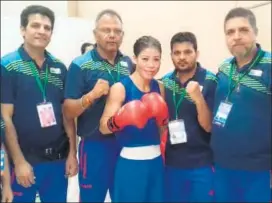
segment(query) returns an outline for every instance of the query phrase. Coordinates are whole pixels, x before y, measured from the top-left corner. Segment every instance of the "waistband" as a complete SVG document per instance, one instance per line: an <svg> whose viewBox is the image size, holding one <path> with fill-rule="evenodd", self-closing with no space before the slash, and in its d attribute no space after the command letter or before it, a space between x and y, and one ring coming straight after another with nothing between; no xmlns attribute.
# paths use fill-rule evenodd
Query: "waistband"
<svg viewBox="0 0 272 203"><path fill-rule="evenodd" d="M161 155L160 145L152 145L148 146L130 147L123 147L120 154L121 157L134 160L148 160L153 159Z"/></svg>

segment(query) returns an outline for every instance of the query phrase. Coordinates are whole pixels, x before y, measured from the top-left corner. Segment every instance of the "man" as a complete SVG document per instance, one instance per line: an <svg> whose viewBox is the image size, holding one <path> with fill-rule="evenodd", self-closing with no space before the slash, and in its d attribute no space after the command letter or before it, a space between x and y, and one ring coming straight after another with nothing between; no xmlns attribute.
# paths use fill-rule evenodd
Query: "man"
<svg viewBox="0 0 272 203"><path fill-rule="evenodd" d="M197 62L199 54L197 47L197 41L195 35L190 32L181 32L174 35L171 40L171 57L176 70L165 75L162 80L165 87L165 98L168 105L170 117L169 122L169 132L166 147L165 163L166 165L166 198L167 202L211 202L212 198L211 194L213 177L212 164L212 153L209 145L210 137L211 123L214 94L216 87L216 79L215 75L204 68Z"/></svg>
<svg viewBox="0 0 272 203"><path fill-rule="evenodd" d="M81 49L81 53L82 55L86 53L88 51L93 49L94 48L94 44L86 42L82 44Z"/></svg>
<svg viewBox="0 0 272 203"><path fill-rule="evenodd" d="M272 88L271 79L271 53L264 51L256 41L258 31L254 14L250 10L243 8L236 8L229 11L225 18L224 27L226 42L230 53L234 56L224 61L219 68L218 77L218 85L215 97L215 101L214 116L212 128L212 138L211 142L214 153L215 165L215 200L218 202L270 202L270 197L269 178L271 166L271 92Z"/></svg>
<svg viewBox="0 0 272 203"><path fill-rule="evenodd" d="M11 188L10 176L9 163L8 159L4 146L3 142L5 138L5 126L3 121L1 118L1 149L1 186L0 184L1 189L0 198L1 202L12 202L13 198L13 194Z"/></svg>
<svg viewBox="0 0 272 203"><path fill-rule="evenodd" d="M64 100L64 81L67 71L65 65L45 50L51 39L55 20L54 13L48 8L37 5L31 5L24 9L21 14L21 32L24 42L17 50L4 56L1 60L1 72L2 76L1 93L1 106L2 114L6 127L6 144L12 160L12 171L17 179L12 181L12 186L15 202L34 202L37 193L38 191L42 202L66 202L67 184L68 182L67 177L76 175L77 171L76 146L75 126L73 121L69 121L63 117L62 110L62 104Z"/></svg>
<svg viewBox="0 0 272 203"><path fill-rule="evenodd" d="M79 172L80 198L82 202L104 202L107 191L109 188L112 195L113 178L116 159L120 150L115 139L114 135L108 136L103 135L99 130L99 122L103 112L107 95L109 90L109 87L125 76L130 74L132 63L130 59L122 54L119 50L124 34L122 27L122 20L118 13L112 10L104 10L98 14L95 23L94 35L96 42L96 47L84 55L80 56L74 60L71 64L68 72L67 81L65 89L65 113L70 119L74 119L78 117L77 124L77 134L82 138L79 147Z"/></svg>

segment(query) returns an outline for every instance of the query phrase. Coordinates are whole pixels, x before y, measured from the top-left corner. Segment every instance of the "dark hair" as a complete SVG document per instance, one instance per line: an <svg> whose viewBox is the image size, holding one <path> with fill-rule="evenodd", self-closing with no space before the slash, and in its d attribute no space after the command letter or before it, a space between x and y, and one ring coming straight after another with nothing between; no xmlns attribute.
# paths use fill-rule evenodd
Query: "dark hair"
<svg viewBox="0 0 272 203"><path fill-rule="evenodd" d="M82 44L81 49L81 54L84 54L86 50L87 47L90 46L94 46L94 44L87 42L86 42Z"/></svg>
<svg viewBox="0 0 272 203"><path fill-rule="evenodd" d="M130 74L134 73L136 69L136 64L134 63L132 63L131 71Z"/></svg>
<svg viewBox="0 0 272 203"><path fill-rule="evenodd" d="M176 33L172 38L170 44L171 50L173 49L173 45L176 43L179 43L188 42L192 44L195 51L197 51L198 47L197 45L197 41L196 37L193 33L189 32L178 32L180 33Z"/></svg>
<svg viewBox="0 0 272 203"><path fill-rule="evenodd" d="M161 54L162 52L162 50L160 42L155 38L151 36L143 36L136 40L136 42L134 44L133 49L134 55L137 57L140 53L142 51L147 48L152 48L150 47L157 49Z"/></svg>
<svg viewBox="0 0 272 203"><path fill-rule="evenodd" d="M256 18L254 14L251 10L244 8L240 7L236 7L238 8L231 9L226 16L224 22L224 29L225 27L225 26L228 20L232 19L233 18L241 17L246 18L249 22L252 28L257 32Z"/></svg>
<svg viewBox="0 0 272 203"><path fill-rule="evenodd" d="M49 18L51 22L52 29L53 31L55 21L55 17L54 12L50 9L46 7L39 5L31 5L27 7L22 11L22 12L20 16L20 20L22 28L23 27L27 27L29 20L29 16L33 14L39 14L43 16L45 16Z"/></svg>
<svg viewBox="0 0 272 203"><path fill-rule="evenodd" d="M105 15L108 15L117 17L120 21L122 24L123 22L121 16L115 11L111 9L106 9L102 11L97 15L95 22L97 24L100 19Z"/></svg>

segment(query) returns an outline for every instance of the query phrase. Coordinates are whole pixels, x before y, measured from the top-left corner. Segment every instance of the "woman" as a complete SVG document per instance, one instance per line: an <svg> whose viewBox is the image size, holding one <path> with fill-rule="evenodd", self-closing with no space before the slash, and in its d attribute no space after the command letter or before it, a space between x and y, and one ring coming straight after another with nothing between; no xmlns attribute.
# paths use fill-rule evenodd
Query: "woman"
<svg viewBox="0 0 272 203"><path fill-rule="evenodd" d="M1 118L1 198L1 202L12 202L13 198L13 194L11 189L10 176L9 165L6 153L5 152L4 146L2 143L3 143L4 133L4 123L2 119Z"/></svg>
<svg viewBox="0 0 272 203"><path fill-rule="evenodd" d="M112 200L114 202L163 202L164 170L160 147L160 129L166 125L168 120L168 111L167 106L162 97L164 90L162 85L153 79L159 70L161 61L161 46L158 40L150 36L143 36L136 41L134 45L134 59L136 66L135 72L131 75L112 86L110 92L104 111L100 121L100 131L106 135L114 132L122 148L118 162L115 171L114 194Z"/></svg>

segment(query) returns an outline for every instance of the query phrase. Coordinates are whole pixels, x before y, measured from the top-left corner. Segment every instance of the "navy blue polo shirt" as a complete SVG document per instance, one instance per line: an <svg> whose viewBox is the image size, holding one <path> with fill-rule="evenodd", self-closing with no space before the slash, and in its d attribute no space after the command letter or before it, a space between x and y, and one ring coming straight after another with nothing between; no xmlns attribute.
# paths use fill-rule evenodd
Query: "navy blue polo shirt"
<svg viewBox="0 0 272 203"><path fill-rule="evenodd" d="M272 85L271 80L272 76L271 69L271 53L264 52L258 44L259 50L255 57L251 62L240 69L236 69L231 79L235 80L245 73L247 73L241 80L238 91L235 89L229 98L229 102L233 104L232 108L229 114L228 118L224 127L213 124L212 131L212 138L211 142L214 153L215 163L223 167L232 169L253 170L269 170L271 167L271 126L272 122L271 117L271 97ZM224 61L219 68L218 76L218 85L215 96L215 101L214 116L221 102L225 100L227 96L230 82L229 78L231 65L236 62L233 57ZM259 52L263 52L263 57L261 57L258 63L249 70L249 69Z"/></svg>
<svg viewBox="0 0 272 203"><path fill-rule="evenodd" d="M66 82L65 95L65 99L78 99L89 92L93 89L98 79L103 79L109 82L110 86L117 82L121 79L129 75L132 69L132 63L129 57L122 54L119 51L115 60L115 65L111 65L108 61L102 58L99 54L96 48L93 49L85 54L80 56L73 60L69 68ZM78 117L78 123L77 134L81 137L88 137L88 139L100 140L101 139L109 139L113 136L102 136L99 130L100 119L104 110L106 100L106 96L102 96L102 97L94 101L95 102Z"/></svg>
<svg viewBox="0 0 272 203"><path fill-rule="evenodd" d="M195 103L193 102L187 92L182 102L178 109L178 119L183 119L185 124L185 128L187 136L187 142L179 144L170 144L169 134L166 146L166 165L168 166L180 168L195 168L200 167L207 166L212 164L212 152L210 146L210 133L207 133L200 125L198 121L197 115L198 115ZM185 83L183 85L180 81L176 76L176 71L167 74L162 78L165 88L165 98L168 105L170 117L170 121L176 120L175 111L175 106L173 100L173 88L176 83L175 93L176 91L176 100L178 101L184 89L190 81L195 81L199 83L199 85L203 87L202 93L207 104L211 111L213 110L214 94L217 82L215 75L207 70L201 67L198 62L196 70L195 75Z"/></svg>
<svg viewBox="0 0 272 203"><path fill-rule="evenodd" d="M62 104L64 100L64 84L67 70L64 64L47 52L45 52L46 58L44 63L41 69L34 65L35 69L39 74L43 85L44 83L46 70L48 67L48 81L46 87L46 101L52 103L56 119L57 124L53 126L45 128L41 127L37 110L37 105L43 103L43 96L38 86L34 75L31 70L31 64L36 64L35 63L24 49L22 45L18 50L8 54L1 58L1 103L6 104L13 104L14 106L13 122L17 133L19 143L23 153L31 148L32 149L40 149L52 147L64 137L65 133L63 125L62 110Z"/></svg>

